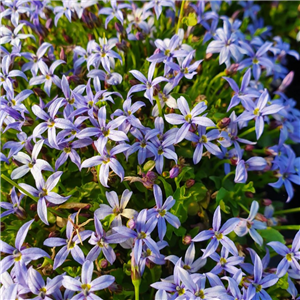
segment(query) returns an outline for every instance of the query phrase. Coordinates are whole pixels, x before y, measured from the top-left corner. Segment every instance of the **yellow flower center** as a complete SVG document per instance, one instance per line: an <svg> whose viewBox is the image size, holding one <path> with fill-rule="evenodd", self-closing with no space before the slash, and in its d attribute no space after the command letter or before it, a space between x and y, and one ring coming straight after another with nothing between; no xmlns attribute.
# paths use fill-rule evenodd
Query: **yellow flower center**
<svg viewBox="0 0 300 300"><path fill-rule="evenodd" d="M217 240L221 240L223 238L223 234L218 232L215 232L215 238L216 236Z"/></svg>
<svg viewBox="0 0 300 300"><path fill-rule="evenodd" d="M188 122L190 122L192 118L192 115L191 114L187 114L185 117L185 120Z"/></svg>
<svg viewBox="0 0 300 300"><path fill-rule="evenodd" d="M254 115L259 116L260 110L259 112L259 108L255 108L253 112Z"/></svg>
<svg viewBox="0 0 300 300"><path fill-rule="evenodd" d="M294 255L293 253L288 253L287 255L286 253L286 258L288 262L291 262Z"/></svg>

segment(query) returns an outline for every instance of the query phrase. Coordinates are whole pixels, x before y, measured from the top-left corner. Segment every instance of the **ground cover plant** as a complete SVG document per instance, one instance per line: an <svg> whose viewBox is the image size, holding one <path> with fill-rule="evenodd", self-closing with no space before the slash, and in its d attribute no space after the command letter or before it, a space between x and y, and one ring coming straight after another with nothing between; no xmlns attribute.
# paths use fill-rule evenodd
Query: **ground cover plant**
<svg viewBox="0 0 300 300"><path fill-rule="evenodd" d="M0 267L1 299L137 299L187 299L228 300L298 299L297 282L300 278L300 226L284 224L286 214L300 209L283 210L283 203L277 200L283 196L287 202L294 201L294 187L300 184L300 161L292 147L300 141L300 112L296 107L296 101L286 96L285 92L295 75L286 68L287 55L299 60L299 53L292 48L300 25L297 2L191 1L155 0L146 2L124 1L69 0L64 1L4 0L1 4L0 46L2 66L0 74L1 176L1 216ZM294 230L294 240L286 240L282 234L283 229ZM269 199L265 186L272 186L279 198Z"/></svg>

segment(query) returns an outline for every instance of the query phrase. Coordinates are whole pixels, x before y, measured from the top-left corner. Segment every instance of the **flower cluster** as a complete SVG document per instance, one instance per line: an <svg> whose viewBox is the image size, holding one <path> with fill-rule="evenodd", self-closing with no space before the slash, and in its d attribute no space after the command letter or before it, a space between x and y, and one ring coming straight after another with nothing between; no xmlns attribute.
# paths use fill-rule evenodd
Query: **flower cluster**
<svg viewBox="0 0 300 300"><path fill-rule="evenodd" d="M299 143L300 113L294 100L287 97L285 91L293 79L293 73L288 73L285 63L287 54L299 60L299 54L278 36L273 37L270 29L258 18L259 5L242 1L232 4L237 13L232 19L222 15L226 1L182 1L180 8L174 0L151 0L147 2L121 1L48 1L14 0L1 3L0 49L2 70L0 74L0 101L1 161L3 185L2 217L6 225L0 247L4 256L0 263L2 299L108 299L112 293L124 298L134 296L122 274L130 274L137 300L144 280L151 275L151 297L157 299L278 299L278 295L298 297L294 282L300 278L300 230L296 235L291 247L284 246L285 240L275 227L284 220L273 217L274 206L263 201L262 187L269 185L284 193L287 203L294 198L293 184L300 185L300 157L296 157L292 144ZM270 253L283 257L276 268L269 268ZM264 214L259 213L260 204L266 206ZM221 209L227 216L222 225ZM167 277L159 281L163 269ZM184 245L176 249L181 238ZM250 240L254 247L245 247ZM212 223L207 217L213 213ZM271 80L276 88L270 88Z"/></svg>

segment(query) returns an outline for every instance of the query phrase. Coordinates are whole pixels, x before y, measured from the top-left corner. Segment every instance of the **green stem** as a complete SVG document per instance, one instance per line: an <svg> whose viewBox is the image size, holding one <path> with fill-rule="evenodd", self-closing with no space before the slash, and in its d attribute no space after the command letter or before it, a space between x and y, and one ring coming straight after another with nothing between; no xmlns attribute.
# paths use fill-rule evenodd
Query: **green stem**
<svg viewBox="0 0 300 300"><path fill-rule="evenodd" d="M225 159L223 160L217 161L219 162L215 164L214 168L212 173L216 173L215 172L220 165L224 165L225 163L229 163L230 165L230 160L229 159Z"/></svg>
<svg viewBox="0 0 300 300"><path fill-rule="evenodd" d="M153 97L155 98L158 108L159 116L161 116L162 118L163 114L163 113L159 97L157 96Z"/></svg>
<svg viewBox="0 0 300 300"><path fill-rule="evenodd" d="M37 198L33 196L24 189L21 187L16 183L3 174L1 174L1 178L2 178L9 183L18 189L26 195L36 202L38 201L38 198Z"/></svg>
<svg viewBox="0 0 300 300"><path fill-rule="evenodd" d="M206 94L207 97L209 97L209 93L211 89L213 83L219 78L227 74L224 72L226 71L222 72L218 74L211 80L209 85L208 86Z"/></svg>
<svg viewBox="0 0 300 300"><path fill-rule="evenodd" d="M239 137L242 137L254 131L255 131L255 127L253 127L251 128L240 134L239 133Z"/></svg>
<svg viewBox="0 0 300 300"><path fill-rule="evenodd" d="M279 226L274 226L271 228L278 230L300 230L300 225L283 225Z"/></svg>
<svg viewBox="0 0 300 300"><path fill-rule="evenodd" d="M244 205L239 202L237 202L240 207L243 208L244 211L248 213L250 213L250 212Z"/></svg>
<svg viewBox="0 0 300 300"><path fill-rule="evenodd" d="M229 173L222 179L222 185L223 185L226 179L230 176L235 174L235 172L233 171Z"/></svg>
<svg viewBox="0 0 300 300"><path fill-rule="evenodd" d="M38 202L39 199L38 198L33 196L24 189L21 187L16 183L9 178L3 174L1 174L1 178L2 178L13 186L20 190L23 193L30 198L36 202ZM55 214L61 217L65 217L66 216L60 213L54 209L48 207L47 209L54 214Z"/></svg>
<svg viewBox="0 0 300 300"><path fill-rule="evenodd" d="M177 35L180 28L181 23L183 16L185 1L186 0L182 0L181 4L180 13L177 26L176 31L176 33Z"/></svg>
<svg viewBox="0 0 300 300"><path fill-rule="evenodd" d="M284 210L275 211L273 214L274 215L282 215L290 213L299 212L300 212L300 207L296 207L298 208L295 208Z"/></svg>
<svg viewBox="0 0 300 300"><path fill-rule="evenodd" d="M139 300L139 289L141 281L140 279L138 280L132 280L133 286L134 284L135 296L135 300Z"/></svg>
<svg viewBox="0 0 300 300"><path fill-rule="evenodd" d="M154 268L150 268L151 278L152 278L152 282L156 282L157 281L156 278ZM150 299L153 299L154 295L154 290L155 292L154 288L152 288L150 294Z"/></svg>
<svg viewBox="0 0 300 300"><path fill-rule="evenodd" d="M123 181L124 186L130 191L131 191L131 189L127 181Z"/></svg>

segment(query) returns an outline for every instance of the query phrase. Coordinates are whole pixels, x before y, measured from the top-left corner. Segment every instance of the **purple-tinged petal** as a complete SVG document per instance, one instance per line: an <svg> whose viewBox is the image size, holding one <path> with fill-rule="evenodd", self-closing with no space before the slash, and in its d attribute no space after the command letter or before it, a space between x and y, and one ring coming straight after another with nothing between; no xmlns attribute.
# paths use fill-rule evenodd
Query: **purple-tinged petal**
<svg viewBox="0 0 300 300"><path fill-rule="evenodd" d="M25 223L19 230L16 237L15 242L15 247L20 251L26 237L29 229L31 225L34 221L34 219L30 221Z"/></svg>

